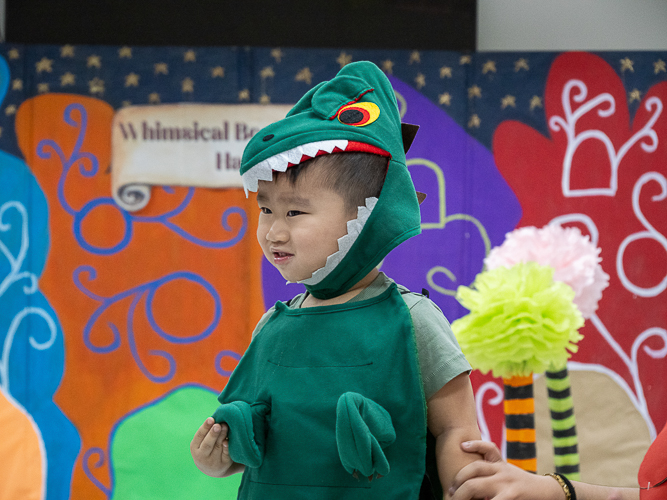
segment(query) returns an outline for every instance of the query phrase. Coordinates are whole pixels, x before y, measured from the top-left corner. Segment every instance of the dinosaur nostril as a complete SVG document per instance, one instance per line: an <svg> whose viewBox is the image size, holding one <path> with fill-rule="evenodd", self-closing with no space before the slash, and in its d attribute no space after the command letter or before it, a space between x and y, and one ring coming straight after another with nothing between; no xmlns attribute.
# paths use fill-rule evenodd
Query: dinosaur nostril
<svg viewBox="0 0 667 500"><path fill-rule="evenodd" d="M274 134L270 134L263 137L263 141L265 142L271 140L273 137L274 139Z"/></svg>

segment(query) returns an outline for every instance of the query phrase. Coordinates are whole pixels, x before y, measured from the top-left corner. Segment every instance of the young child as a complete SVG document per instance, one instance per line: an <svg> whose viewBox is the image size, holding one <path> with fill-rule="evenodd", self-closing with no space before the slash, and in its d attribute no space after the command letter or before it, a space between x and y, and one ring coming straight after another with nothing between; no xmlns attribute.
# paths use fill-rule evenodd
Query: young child
<svg viewBox="0 0 667 500"><path fill-rule="evenodd" d="M246 191L256 191L260 212L257 236L265 256L288 281L304 283L307 291L286 303L279 302L260 319L251 343L218 399L222 405L201 426L191 442L191 452L198 469L217 478L244 471L238 499L406 499L429 498L442 497L439 481L447 492L458 470L477 458L460 450L460 443L480 438L468 373L470 369L442 313L431 301L396 284L375 268L392 248L421 231L418 200L406 167L405 152L415 134L407 126L402 128L393 90L385 75L372 63L362 62L346 65L333 80L319 84L306 94L284 119L256 133L244 152L241 171Z"/></svg>

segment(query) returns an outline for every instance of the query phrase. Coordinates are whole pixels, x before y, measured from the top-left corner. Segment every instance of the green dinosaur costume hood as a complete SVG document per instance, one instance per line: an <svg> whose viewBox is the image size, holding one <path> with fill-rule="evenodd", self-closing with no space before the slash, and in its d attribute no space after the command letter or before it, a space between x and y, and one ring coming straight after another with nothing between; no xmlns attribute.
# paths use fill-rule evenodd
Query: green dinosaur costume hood
<svg viewBox="0 0 667 500"><path fill-rule="evenodd" d="M366 207L359 207L357 219L348 222L348 234L339 239L339 251L328 258L325 267L316 271L311 278L301 281L315 298L326 299L342 294L367 275L397 245L420 232L420 216L418 199L406 166L405 153L417 129L402 127L394 91L384 73L371 62L357 62L344 66L334 79L320 83L304 95L283 119L266 127L253 136L242 155L241 174L246 192L257 191L259 180L272 181L272 171L281 171L314 157L326 154L355 151L378 154L389 158L386 178L379 198L366 198Z"/></svg>

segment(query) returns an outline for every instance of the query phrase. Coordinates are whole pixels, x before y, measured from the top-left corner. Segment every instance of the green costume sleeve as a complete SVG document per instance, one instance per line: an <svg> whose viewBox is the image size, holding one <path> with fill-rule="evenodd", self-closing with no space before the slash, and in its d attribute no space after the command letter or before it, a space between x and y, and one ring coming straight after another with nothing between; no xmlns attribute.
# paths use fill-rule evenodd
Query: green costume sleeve
<svg viewBox="0 0 667 500"><path fill-rule="evenodd" d="M266 428L266 417L270 410L268 404L260 403L250 405L242 401L235 401L230 403L219 406L213 416L216 422L228 424L229 430L229 449L230 457L234 462L255 468L261 466L263 460Z"/></svg>
<svg viewBox="0 0 667 500"><path fill-rule="evenodd" d="M377 403L357 393L350 392L342 394L337 404L336 437L339 454L342 464L349 473L356 474L358 470L363 476L370 477L375 475L386 476L389 472L390 467L383 449L395 442L396 436L389 413Z"/></svg>

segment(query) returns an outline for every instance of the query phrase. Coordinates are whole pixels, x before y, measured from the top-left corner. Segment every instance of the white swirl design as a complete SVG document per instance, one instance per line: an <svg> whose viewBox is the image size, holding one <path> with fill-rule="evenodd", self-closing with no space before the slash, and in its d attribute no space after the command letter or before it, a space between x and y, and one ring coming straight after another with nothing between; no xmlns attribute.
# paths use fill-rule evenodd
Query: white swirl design
<svg viewBox="0 0 667 500"><path fill-rule="evenodd" d="M655 181L661 186L661 193L652 197L652 201L661 201L667 199L667 179L661 174L657 172L647 172L641 176L634 186L632 196L632 204L634 213L638 221L640 221L646 230L634 233L626 237L620 245L617 253L616 262L617 273L624 287L630 292L642 297L655 297L664 291L667 287L667 273L663 278L660 283L652 287L644 288L636 285L630 281L625 272L623 261L624 254L626 249L629 244L637 240L644 239L652 239L662 246L667 256L667 238L656 230L649 222L642 212L639 202L639 197L643 186L650 181Z"/></svg>
<svg viewBox="0 0 667 500"><path fill-rule="evenodd" d="M662 101L656 97L649 98L644 105L647 111L652 112L651 117L643 127L629 138L617 152L611 140L603 131L596 129L589 129L576 133L576 126L579 119L599 106L597 113L599 117L604 118L615 115L615 101L612 95L608 93L602 93L586 102L588 90L586 86L582 81L574 79L567 82L564 87L561 96L565 117L556 115L550 118L549 127L556 132L561 130L565 132L567 139L567 145L563 165L561 184L563 195L567 197L598 196L615 196L618 186L618 169L621 161L628 151L639 141L643 139L649 139L640 144L643 150L650 153L656 151L658 144L658 135L652 128L661 114L663 107ZM577 150L583 142L590 139L600 141L606 149L610 163L610 180L608 186L583 189L571 189L571 177L572 161ZM571 105L571 101L583 104L573 111ZM579 93L572 93L576 89ZM606 104L608 108L601 108Z"/></svg>
<svg viewBox="0 0 667 500"><path fill-rule="evenodd" d="M21 242L16 256L14 255L6 244L0 240L0 251L5 257L9 264L9 272L0 283L0 299L11 285L22 279L28 279L28 284L23 286L23 294L30 295L37 291L38 284L36 274L26 271L20 271L27 256L29 247L28 214L23 204L17 201L7 201L0 208L0 232L6 232L12 229L12 224L5 221L5 215L10 208L17 211L21 219ZM47 340L40 342L30 333L29 341L32 348L38 350L46 350L54 344L57 333L57 327L56 323L49 313L42 308L29 306L23 308L13 317L4 340L0 360L0 387L5 393L10 394L9 367L9 358L15 335L24 319L31 315L37 315L45 321L49 330L49 336Z"/></svg>

